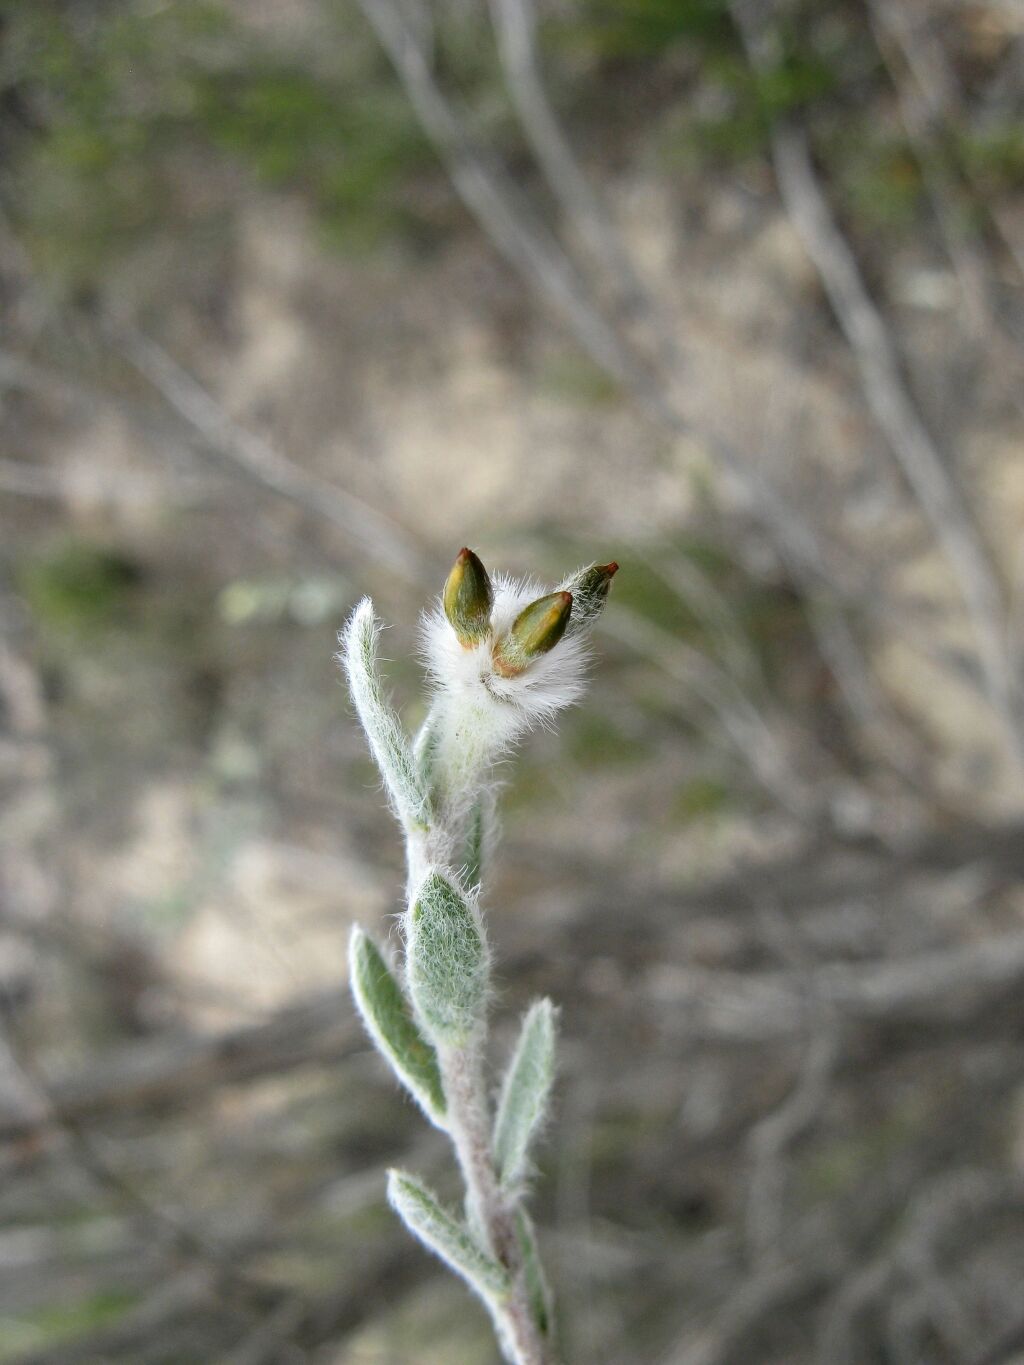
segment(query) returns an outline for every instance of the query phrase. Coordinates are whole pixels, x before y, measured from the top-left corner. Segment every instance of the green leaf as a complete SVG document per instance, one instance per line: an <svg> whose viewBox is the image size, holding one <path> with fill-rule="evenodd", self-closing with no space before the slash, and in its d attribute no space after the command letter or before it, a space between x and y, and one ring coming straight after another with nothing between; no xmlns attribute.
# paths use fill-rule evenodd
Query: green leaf
<svg viewBox="0 0 1024 1365"><path fill-rule="evenodd" d="M494 1151L502 1184L510 1188L521 1182L527 1172L530 1145L545 1116L554 1074L555 1010L549 999L535 1001L525 1015L516 1047L503 1080L494 1128Z"/></svg>
<svg viewBox="0 0 1024 1365"><path fill-rule="evenodd" d="M388 1175L388 1199L395 1211L411 1232L475 1290L487 1303L503 1298L510 1288L508 1275L499 1264L476 1245L466 1227L441 1205L431 1191L420 1181L406 1172L391 1170Z"/></svg>
<svg viewBox="0 0 1024 1365"><path fill-rule="evenodd" d="M437 754L440 737L436 711L432 708L425 718L415 738L413 749L413 755L420 781L425 791L433 795L436 780Z"/></svg>
<svg viewBox="0 0 1024 1365"><path fill-rule="evenodd" d="M467 886L478 887L482 879L484 860L488 841L489 825L492 818L491 803L492 799L489 793L484 793L474 806L470 814L465 847L465 868L464 879Z"/></svg>
<svg viewBox="0 0 1024 1365"><path fill-rule="evenodd" d="M408 918L406 962L408 984L413 1006L423 1029L435 1043L461 1045L480 1028L485 1012L489 981L489 957L479 915L460 890L443 875L433 870L425 876Z"/></svg>
<svg viewBox="0 0 1024 1365"><path fill-rule="evenodd" d="M426 829L432 816L430 798L410 749L406 734L385 696L377 668L377 639L382 628L375 616L371 600L367 597L358 604L340 636L342 648L339 657L346 671L353 701L396 812L406 829Z"/></svg>
<svg viewBox="0 0 1024 1365"><path fill-rule="evenodd" d="M554 1308L553 1297L542 1266L532 1222L524 1209L520 1208L516 1211L516 1231L523 1263L524 1275L532 1313L542 1337L550 1338L553 1330Z"/></svg>
<svg viewBox="0 0 1024 1365"><path fill-rule="evenodd" d="M439 1127L445 1128L446 1102L436 1053L433 1047L421 1034L402 990L376 945L358 926L354 926L351 934L349 957L352 992L368 1032L397 1075L421 1106L429 1119Z"/></svg>

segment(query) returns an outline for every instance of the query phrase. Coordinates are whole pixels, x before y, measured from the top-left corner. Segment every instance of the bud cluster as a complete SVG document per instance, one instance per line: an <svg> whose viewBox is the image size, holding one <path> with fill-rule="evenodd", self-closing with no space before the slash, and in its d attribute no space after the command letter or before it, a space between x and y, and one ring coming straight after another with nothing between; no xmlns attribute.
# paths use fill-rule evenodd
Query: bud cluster
<svg viewBox="0 0 1024 1365"><path fill-rule="evenodd" d="M549 722L556 713L576 701L582 692L589 630L603 607L618 564L592 564L574 573L553 591L501 575L490 575L476 552L464 547L455 560L437 607L423 618L423 635L427 664L435 691L428 719L432 798L444 809L447 829L461 831L491 767L529 728Z"/></svg>
<svg viewBox="0 0 1024 1365"><path fill-rule="evenodd" d="M603 607L618 564L591 565L575 573L560 590L529 600L506 629L497 631L494 618L495 589L481 559L465 546L460 552L446 582L442 597L443 611L461 647L471 650L488 641L493 670L505 679L520 677L537 658L555 648L572 624L575 631L592 624ZM502 586L508 592L514 586L503 581Z"/></svg>

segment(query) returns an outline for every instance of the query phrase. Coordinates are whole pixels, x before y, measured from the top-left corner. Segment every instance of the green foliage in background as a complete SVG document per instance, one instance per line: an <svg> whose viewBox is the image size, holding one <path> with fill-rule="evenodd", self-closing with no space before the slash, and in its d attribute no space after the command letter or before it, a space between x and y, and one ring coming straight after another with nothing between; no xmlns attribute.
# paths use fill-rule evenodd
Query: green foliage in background
<svg viewBox="0 0 1024 1365"><path fill-rule="evenodd" d="M781 56L775 68L764 74L752 72L726 0L587 0L572 21L552 21L544 31L553 55L562 52L596 61L605 74L638 73L660 62L680 67L673 84L684 91L664 131L664 150L670 161L719 164L763 154L774 118L807 106L836 89L841 70L827 45L817 45L812 24L791 23L781 35Z"/></svg>
<svg viewBox="0 0 1024 1365"><path fill-rule="evenodd" d="M38 555L23 562L18 568L17 585L42 629L74 634L100 629L115 623L132 599L140 581L140 572L137 565L112 548L79 540L67 540L41 550Z"/></svg>
<svg viewBox="0 0 1024 1365"><path fill-rule="evenodd" d="M21 7L6 19L8 83L20 117L9 121L5 135L9 175L5 188L9 211L31 253L48 276L77 287L91 285L100 269L139 236L154 230L172 210L175 188L168 158L189 122L191 110L190 77L196 63L212 58L214 47L222 41L227 21L216 7L193 0L147 14L98 9L86 12L51 3Z"/></svg>
<svg viewBox="0 0 1024 1365"><path fill-rule="evenodd" d="M954 152L965 170L981 189L992 194L1024 189L1024 121L1018 118L992 121L977 128L964 128L956 134Z"/></svg>
<svg viewBox="0 0 1024 1365"><path fill-rule="evenodd" d="M400 89L391 81L367 79L343 90L300 69L276 65L261 56L252 68L202 74L195 82L197 122L212 144L247 165L268 185L301 191L312 206L325 240L344 248L361 249L374 245L381 236L404 230L415 236L419 227L412 207L393 192L402 179L430 158L429 149Z"/></svg>
<svg viewBox="0 0 1024 1365"><path fill-rule="evenodd" d="M88 1295L71 1303L43 1305L30 1312L4 1316L3 1334L0 1340L0 1361L21 1358L25 1352L59 1347L63 1343L72 1343L79 1337L116 1323L136 1304L137 1296L129 1293L108 1290Z"/></svg>
<svg viewBox="0 0 1024 1365"><path fill-rule="evenodd" d="M836 89L840 76L829 61L814 52L791 52L775 69L762 75L752 72L743 54L737 50L712 53L701 63L699 99L690 94L678 104L662 138L667 161L693 165L699 169L738 163L765 155L773 123L780 117L808 107Z"/></svg>
<svg viewBox="0 0 1024 1365"><path fill-rule="evenodd" d="M315 70L307 52L282 52L243 28L225 6L200 0L181 0L162 9L72 11L55 3L24 7L7 19L7 80L19 116L7 122L7 206L37 264L50 278L73 289L90 288L125 250L163 230L196 232L231 205L231 186L218 185L217 159L236 165L263 183L304 195L327 239L347 248L365 247L390 234L417 232L416 209L400 192L403 177L434 165L420 128L370 35L338 45L343 58L330 76Z"/></svg>
<svg viewBox="0 0 1024 1365"><path fill-rule="evenodd" d="M866 135L858 129L858 135L844 140L846 144L837 160L837 186L854 218L868 226L882 229L911 226L923 203L923 182L921 168L905 139L893 136L883 137Z"/></svg>
<svg viewBox="0 0 1024 1365"><path fill-rule="evenodd" d="M219 0L182 0L162 7L69 6L43 0L9 9L4 18L3 206L41 273L65 291L88 295L134 250L218 248L247 184L293 195L307 206L321 241L340 251L363 254L387 242L420 249L462 221L458 202L392 70L354 0L309 7L286 35ZM898 132L879 118L878 97L889 85L862 25L833 8L801 7L778 35L780 58L768 73L752 72L725 0L585 0L541 23L542 54L551 92L572 129L597 137L614 128L659 149L672 172L681 165L714 174L766 156L773 121L793 112L811 115L816 141L852 223L871 231L905 230L921 216L921 172ZM486 8L475 11L441 3L434 12L433 50L437 80L459 100L473 135L514 167L522 162L523 144L504 86ZM1024 180L1024 137L1018 123L989 119L985 126L957 131L949 152L982 193L1003 193ZM555 361L541 383L572 401L601 403L615 395L600 378Z"/></svg>
<svg viewBox="0 0 1024 1365"><path fill-rule="evenodd" d="M588 49L604 59L650 58L663 55L684 42L696 42L709 51L724 51L734 46L735 35L726 0L589 0L581 6L578 23L552 24L550 32L561 42Z"/></svg>

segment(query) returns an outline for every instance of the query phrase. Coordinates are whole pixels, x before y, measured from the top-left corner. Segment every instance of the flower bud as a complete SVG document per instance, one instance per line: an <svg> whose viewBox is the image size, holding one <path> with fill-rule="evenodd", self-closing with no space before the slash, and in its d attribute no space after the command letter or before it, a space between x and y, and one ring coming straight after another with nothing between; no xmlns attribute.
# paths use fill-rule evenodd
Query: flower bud
<svg viewBox="0 0 1024 1365"><path fill-rule="evenodd" d="M605 606L613 577L620 566L614 561L604 565L594 564L578 571L564 586L573 596L574 602L570 628L572 633L585 629L593 624Z"/></svg>
<svg viewBox="0 0 1024 1365"><path fill-rule="evenodd" d="M557 591L534 601L521 611L507 632L496 643L493 652L494 669L500 676L511 678L520 675L536 657L551 650L565 633L573 606L573 595L567 591Z"/></svg>
<svg viewBox="0 0 1024 1365"><path fill-rule="evenodd" d="M468 548L462 548L447 578L443 593L444 611L460 643L467 649L480 643L488 635L493 601L493 591L487 571L478 556Z"/></svg>

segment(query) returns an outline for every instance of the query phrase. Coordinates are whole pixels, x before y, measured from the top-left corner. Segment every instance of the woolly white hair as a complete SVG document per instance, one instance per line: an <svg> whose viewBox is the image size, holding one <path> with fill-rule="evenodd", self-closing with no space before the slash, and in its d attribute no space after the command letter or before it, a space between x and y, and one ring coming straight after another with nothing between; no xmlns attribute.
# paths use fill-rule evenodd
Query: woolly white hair
<svg viewBox="0 0 1024 1365"><path fill-rule="evenodd" d="M502 753L526 731L549 722L557 712L574 703L582 695L588 653L585 636L566 634L553 649L534 658L520 675L506 678L494 670L492 644L506 632L525 607L551 590L533 582L494 574L492 581L494 595L490 635L474 646L463 647L447 619L440 601L422 617L422 637L427 668L438 699L449 698L459 708L465 707L475 713L488 734L488 742Z"/></svg>
<svg viewBox="0 0 1024 1365"><path fill-rule="evenodd" d="M490 634L474 646L462 646L439 601L421 619L421 633L426 666L434 692L431 708L433 740L451 814L457 818L464 803L472 797L494 764L508 753L525 733L537 726L549 724L557 713L577 701L583 692L588 653L586 633L567 633L553 649L534 658L519 676L505 678L494 669L492 644L508 630L522 609L550 590L535 582L494 575Z"/></svg>

